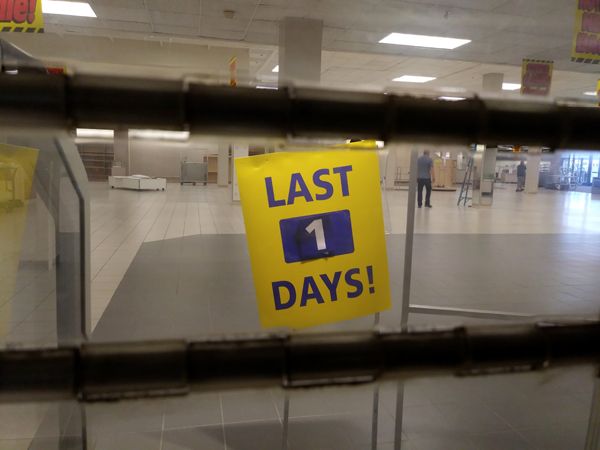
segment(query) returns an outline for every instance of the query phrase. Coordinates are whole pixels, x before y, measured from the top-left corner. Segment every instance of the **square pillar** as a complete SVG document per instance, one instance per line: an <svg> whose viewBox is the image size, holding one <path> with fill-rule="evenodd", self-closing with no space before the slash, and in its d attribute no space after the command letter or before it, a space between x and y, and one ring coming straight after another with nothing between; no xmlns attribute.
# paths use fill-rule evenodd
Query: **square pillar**
<svg viewBox="0 0 600 450"><path fill-rule="evenodd" d="M321 72L321 60L323 29L323 21L319 20L287 17L280 22L279 31L279 86L286 86L292 83L315 85L319 84Z"/></svg>

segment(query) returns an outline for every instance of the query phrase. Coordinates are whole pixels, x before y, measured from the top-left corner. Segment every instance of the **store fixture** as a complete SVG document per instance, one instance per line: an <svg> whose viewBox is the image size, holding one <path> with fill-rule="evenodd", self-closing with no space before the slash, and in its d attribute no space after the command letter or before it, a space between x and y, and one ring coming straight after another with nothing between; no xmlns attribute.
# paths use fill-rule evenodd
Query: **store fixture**
<svg viewBox="0 0 600 450"><path fill-rule="evenodd" d="M208 181L208 164L205 162L190 162L185 160L181 162L181 167L180 184L183 185L187 183L195 185L199 183L206 185Z"/></svg>
<svg viewBox="0 0 600 450"><path fill-rule="evenodd" d="M454 185L454 180L456 168L456 160L451 159L448 154L434 158L433 162L434 182L432 186L434 191L456 191L456 187Z"/></svg>
<svg viewBox="0 0 600 450"><path fill-rule="evenodd" d="M132 175L130 176L110 176L108 181L111 188L116 188L138 190L165 190L167 182L166 178L154 178L142 175Z"/></svg>
<svg viewBox="0 0 600 450"><path fill-rule="evenodd" d="M207 155L203 158L206 165L207 174L206 177L206 181L209 183L217 183L218 175L218 155Z"/></svg>

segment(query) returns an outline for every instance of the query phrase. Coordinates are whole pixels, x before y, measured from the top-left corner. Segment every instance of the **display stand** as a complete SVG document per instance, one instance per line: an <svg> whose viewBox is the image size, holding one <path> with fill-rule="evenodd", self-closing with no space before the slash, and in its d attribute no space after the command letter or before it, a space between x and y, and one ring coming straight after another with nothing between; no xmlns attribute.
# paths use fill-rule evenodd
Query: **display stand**
<svg viewBox="0 0 600 450"><path fill-rule="evenodd" d="M112 188L116 188L138 190L160 190L164 191L166 188L166 178L153 178L143 177L132 175L134 176L109 176L109 186Z"/></svg>

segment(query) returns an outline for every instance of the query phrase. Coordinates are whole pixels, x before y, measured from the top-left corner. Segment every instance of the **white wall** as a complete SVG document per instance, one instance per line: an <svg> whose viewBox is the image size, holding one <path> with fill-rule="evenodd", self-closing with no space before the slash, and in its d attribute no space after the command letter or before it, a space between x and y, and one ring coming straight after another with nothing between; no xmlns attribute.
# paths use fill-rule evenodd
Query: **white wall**
<svg viewBox="0 0 600 450"><path fill-rule="evenodd" d="M162 177L174 179L179 179L180 175L180 163L185 158L191 162L202 162L204 155L214 154L218 154L218 142L206 142L195 140L191 140L188 142L166 141L159 141L140 139L130 139L131 174L141 174L156 177Z"/></svg>

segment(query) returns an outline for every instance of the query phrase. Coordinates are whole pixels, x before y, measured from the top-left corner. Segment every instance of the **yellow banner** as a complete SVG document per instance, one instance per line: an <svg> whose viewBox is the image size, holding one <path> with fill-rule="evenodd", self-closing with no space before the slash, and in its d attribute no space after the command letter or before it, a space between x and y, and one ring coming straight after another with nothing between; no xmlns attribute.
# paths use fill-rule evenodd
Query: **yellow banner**
<svg viewBox="0 0 600 450"><path fill-rule="evenodd" d="M44 23L42 9L42 0L0 0L0 32L13 32L40 33L44 31Z"/></svg>
<svg viewBox="0 0 600 450"><path fill-rule="evenodd" d="M0 304L5 304L13 295L17 279L23 239L26 225L27 202L30 197L38 155L38 150L4 144L0 144L0 280ZM0 315L0 335L4 335L10 319L10 311L5 308Z"/></svg>
<svg viewBox="0 0 600 450"><path fill-rule="evenodd" d="M575 20L575 27L571 57L571 61L596 64L600 63L600 1L596 0L577 0Z"/></svg>
<svg viewBox="0 0 600 450"><path fill-rule="evenodd" d="M379 312L391 306L377 153L372 151L339 151L275 153L236 159L236 167L261 324L265 327L281 326L299 328L347 320Z"/></svg>

